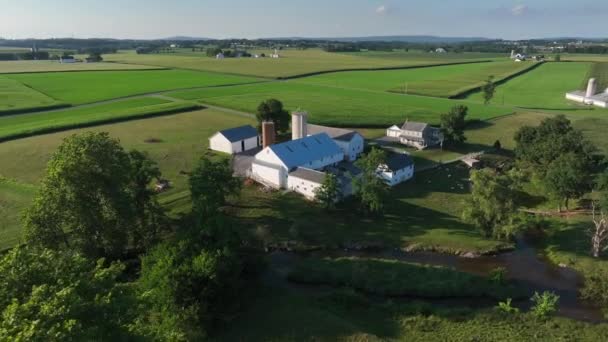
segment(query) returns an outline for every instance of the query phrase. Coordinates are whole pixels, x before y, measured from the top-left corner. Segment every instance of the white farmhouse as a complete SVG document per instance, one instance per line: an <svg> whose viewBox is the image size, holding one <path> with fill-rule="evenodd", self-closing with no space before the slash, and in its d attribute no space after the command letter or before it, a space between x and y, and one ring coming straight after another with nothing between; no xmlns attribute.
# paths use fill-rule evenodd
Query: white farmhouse
<svg viewBox="0 0 608 342"><path fill-rule="evenodd" d="M209 145L212 150L230 154L234 154L243 152L260 147L260 140L257 129L249 125L244 126L228 129L218 132L209 138Z"/></svg>
<svg viewBox="0 0 608 342"><path fill-rule="evenodd" d="M301 194L306 198L313 201L316 197L316 190L321 187L326 177L327 173L307 168L299 167L289 173L288 182L288 189Z"/></svg>
<svg viewBox="0 0 608 342"><path fill-rule="evenodd" d="M278 144L268 146L256 155L251 167L251 177L255 180L268 186L276 188L287 188L289 173L296 170L297 167L302 167L314 170L320 170L328 166L336 164L344 160L344 154L338 145L325 133L321 133L306 137Z"/></svg>
<svg viewBox="0 0 608 342"><path fill-rule="evenodd" d="M327 133L342 150L345 156L345 160L353 162L364 152L364 137L356 131L338 128L307 124L307 134L312 135L322 133Z"/></svg>
<svg viewBox="0 0 608 342"><path fill-rule="evenodd" d="M386 164L380 165L377 170L378 176L386 182L391 187L395 186L412 178L414 174L414 163L409 154L399 154L395 153L390 155L387 159Z"/></svg>
<svg viewBox="0 0 608 342"><path fill-rule="evenodd" d="M412 122L406 121L402 127L395 125L388 128L386 132L386 137L393 138L401 143L401 144L421 149L442 144L444 138L443 135L438 128L430 126L426 123L416 122Z"/></svg>

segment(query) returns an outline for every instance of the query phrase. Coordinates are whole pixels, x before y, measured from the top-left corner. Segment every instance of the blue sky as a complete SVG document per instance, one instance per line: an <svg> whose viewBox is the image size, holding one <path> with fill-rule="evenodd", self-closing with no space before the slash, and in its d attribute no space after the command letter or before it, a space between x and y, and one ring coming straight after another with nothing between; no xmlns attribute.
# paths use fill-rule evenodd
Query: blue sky
<svg viewBox="0 0 608 342"><path fill-rule="evenodd" d="M249 38L294 36L317 37L396 35L480 36L494 38L517 39L541 37L570 36L607 37L608 2L596 0L416 0L167 0L0 0L0 37L9 38L81 37L158 38L177 35L218 38Z"/></svg>

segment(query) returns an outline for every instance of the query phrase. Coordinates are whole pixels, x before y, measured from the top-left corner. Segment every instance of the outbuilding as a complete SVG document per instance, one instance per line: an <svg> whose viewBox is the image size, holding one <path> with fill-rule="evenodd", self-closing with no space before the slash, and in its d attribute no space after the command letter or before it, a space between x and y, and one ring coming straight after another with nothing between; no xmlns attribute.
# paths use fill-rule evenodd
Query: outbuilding
<svg viewBox="0 0 608 342"><path fill-rule="evenodd" d="M211 150L217 151L230 154L234 154L243 152L254 149L260 146L260 140L258 132L255 128L249 125L233 128L220 131L213 135L209 140L209 145Z"/></svg>
<svg viewBox="0 0 608 342"><path fill-rule="evenodd" d="M393 153L387 159L386 164L383 164L378 167L377 172L378 176L387 183L391 187L395 186L412 178L414 174L414 164L413 160L409 154Z"/></svg>
<svg viewBox="0 0 608 342"><path fill-rule="evenodd" d="M365 140L363 136L356 131L352 130L324 126L309 124L307 124L307 134L312 135L322 133L327 133L342 150L345 156L345 160L350 161L356 161L363 152L364 150Z"/></svg>
<svg viewBox="0 0 608 342"><path fill-rule="evenodd" d="M326 174L327 173L307 168L299 167L289 173L288 182L288 189L298 193L310 200L315 200L317 190L321 187L325 180Z"/></svg>

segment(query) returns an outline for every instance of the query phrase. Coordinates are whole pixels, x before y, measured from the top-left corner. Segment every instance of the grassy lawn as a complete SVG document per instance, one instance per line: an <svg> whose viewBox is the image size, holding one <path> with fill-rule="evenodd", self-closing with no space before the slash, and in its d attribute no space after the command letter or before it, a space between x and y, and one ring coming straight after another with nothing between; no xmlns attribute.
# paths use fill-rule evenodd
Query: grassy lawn
<svg viewBox="0 0 608 342"><path fill-rule="evenodd" d="M300 107L309 111L311 122L328 125L333 125L345 127L388 127L393 124L403 122L407 119L438 124L440 114L446 112L455 105L464 104L469 106L469 118L486 119L511 113L513 109L494 106L485 106L477 103L419 96L395 94L379 91L373 91L324 86L318 86L300 83L300 80L248 85L173 92L170 96L190 100L200 100L201 102L251 112L255 110L260 102L269 98L276 98L281 100L290 111Z"/></svg>
<svg viewBox="0 0 608 342"><path fill-rule="evenodd" d="M43 107L58 104L59 102L52 98L44 94L30 88L22 84L15 80L0 76L0 115L2 111L36 107Z"/></svg>
<svg viewBox="0 0 608 342"><path fill-rule="evenodd" d="M231 214L250 226L259 237L268 244L291 241L304 246L323 246L331 248L352 244L370 244L396 248L407 247L422 249L434 249L454 253L466 251L485 252L501 247L502 243L482 238L473 227L461 221L460 216L468 191L469 170L459 165L455 165L417 174L414 179L392 189L385 214L381 217L366 217L351 203L345 203L333 212L328 212L294 194L277 192L267 193L260 191L257 186L246 187L243 191L241 197L230 210Z"/></svg>
<svg viewBox="0 0 608 342"><path fill-rule="evenodd" d="M124 120L137 117L152 116L168 112L185 111L195 107L191 103L183 102L171 102L164 99L149 97L130 99L94 106L48 112L27 114L20 114L0 117L0 140L16 139L20 137L51 132L81 126L86 126L104 123L116 120Z"/></svg>
<svg viewBox="0 0 608 342"><path fill-rule="evenodd" d="M161 196L161 200L171 207L188 202L187 177L179 171L190 171L198 158L205 152L208 145L208 137L219 130L246 124L254 124L251 119L210 110L200 110L193 112L171 115L87 128L71 130L0 143L0 160L9 162L0 163L0 175L17 181L18 187L12 183L0 183L0 228L0 247L12 245L20 235L19 215L18 210L28 205L34 191L32 188L42 176L48 160L64 138L72 134L87 131L107 131L113 137L118 138L126 149L136 149L148 152L159 164L164 176L172 182L173 188Z"/></svg>
<svg viewBox="0 0 608 342"><path fill-rule="evenodd" d="M495 76L498 81L533 66L533 63L515 63L511 61L496 62L441 66L430 68L382 71L364 71L335 73L309 77L298 81L306 84L321 85L370 90L383 91L443 97L455 96L465 91L481 86L488 76Z"/></svg>
<svg viewBox="0 0 608 342"><path fill-rule="evenodd" d="M325 52L319 49L298 50L288 49L280 52L282 58L278 59L264 58L230 58L219 60L201 55L195 56L168 54L153 54L139 55L132 51L126 51L116 54L103 55L105 60L110 61L148 65L212 71L226 73L272 78L286 77L323 71L393 67L403 67L463 62L483 58L479 56L468 56L464 54L456 56L448 55L443 56L428 54L396 55L382 58L372 58L362 55L355 55L332 53ZM254 52L259 53L271 54L272 50L260 50Z"/></svg>
<svg viewBox="0 0 608 342"><path fill-rule="evenodd" d="M0 73L4 74L17 73L57 72L70 71L104 70L133 70L154 69L158 69L161 67L153 66L128 64L114 63L82 63L62 64L57 61L0 61Z"/></svg>
<svg viewBox="0 0 608 342"><path fill-rule="evenodd" d="M591 63L584 63L547 63L530 72L511 80L505 84L498 87L493 102L497 104L503 104L536 109L573 111L589 109L586 107L582 107L566 100L565 97L566 92L579 89L582 83L591 67ZM471 96L469 99L480 102L483 100L480 93Z"/></svg>
<svg viewBox="0 0 608 342"><path fill-rule="evenodd" d="M175 89L245 83L257 80L253 78L183 70L155 70L151 71L117 71L95 72L59 73L45 73L23 74L7 76L41 92L57 100L75 105L133 95Z"/></svg>

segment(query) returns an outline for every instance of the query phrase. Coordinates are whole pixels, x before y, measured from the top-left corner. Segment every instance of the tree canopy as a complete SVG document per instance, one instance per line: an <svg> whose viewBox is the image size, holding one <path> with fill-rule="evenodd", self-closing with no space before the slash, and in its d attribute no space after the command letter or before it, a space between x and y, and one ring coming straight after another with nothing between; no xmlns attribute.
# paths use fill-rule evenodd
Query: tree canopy
<svg viewBox="0 0 608 342"><path fill-rule="evenodd" d="M453 142L460 143L466 141L464 130L466 126L466 117L468 113L468 107L463 105L459 105L451 108L449 112L441 115L440 118L440 128L445 140L449 142Z"/></svg>
<svg viewBox="0 0 608 342"><path fill-rule="evenodd" d="M494 97L496 90L496 85L494 82L494 76L489 76L485 83L482 87L482 91L485 105L488 105Z"/></svg>
<svg viewBox="0 0 608 342"><path fill-rule="evenodd" d="M372 148L372 150L357 161L356 164L362 171L362 175L354 181L355 194L360 200L363 210L371 214L380 214L384 209L384 205L388 192L387 186L383 180L378 175L378 167L386 162L387 156L384 150L377 148Z"/></svg>
<svg viewBox="0 0 608 342"><path fill-rule="evenodd" d="M544 176L543 181L544 185L550 196L559 201L558 210L560 212L562 203L568 208L569 200L579 198L592 189L592 186L590 170L585 166L585 162L581 156L571 152L560 156L548 165L549 167Z"/></svg>
<svg viewBox="0 0 608 342"><path fill-rule="evenodd" d="M339 200L341 196L341 191L339 182L336 175L330 173L326 174L326 175L322 184L315 192L315 196L318 202L326 209L330 209L334 207L337 200Z"/></svg>
<svg viewBox="0 0 608 342"><path fill-rule="evenodd" d="M258 105L256 116L258 123L258 125L260 128L263 121L273 121L278 131L285 132L289 130L289 126L291 118L288 111L284 109L282 102L276 99L269 99L262 102Z"/></svg>

